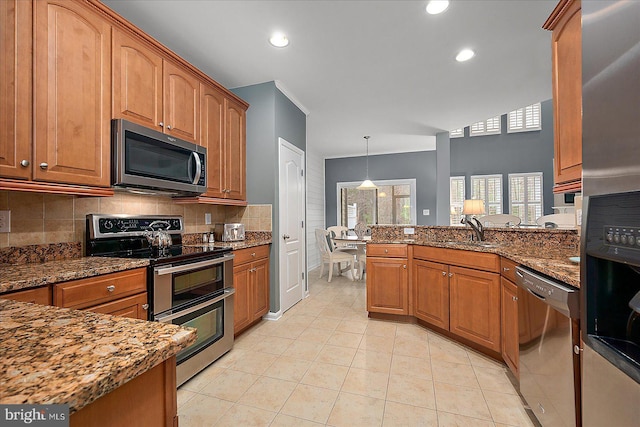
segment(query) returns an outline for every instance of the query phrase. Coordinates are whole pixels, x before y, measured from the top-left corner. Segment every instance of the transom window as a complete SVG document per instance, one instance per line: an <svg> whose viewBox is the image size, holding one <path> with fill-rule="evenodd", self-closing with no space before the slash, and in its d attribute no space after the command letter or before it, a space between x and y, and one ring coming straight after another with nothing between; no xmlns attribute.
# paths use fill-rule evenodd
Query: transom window
<svg viewBox="0 0 640 427"><path fill-rule="evenodd" d="M502 214L502 208L503 195L502 188L502 174L496 175L481 175L471 176L471 199L477 199L484 200L485 210L486 215Z"/></svg>
<svg viewBox="0 0 640 427"><path fill-rule="evenodd" d="M535 224L536 219L543 215L543 176L541 172L535 173L531 173L509 174L509 197L510 213L521 218L522 224Z"/></svg>
<svg viewBox="0 0 640 427"><path fill-rule="evenodd" d="M362 222L368 225L375 224L416 224L416 179L404 179L402 180L395 180L373 181L378 188L374 190L358 190L359 182L349 182L337 183L337 195L338 199L337 210L338 224L353 229L357 223Z"/></svg>
<svg viewBox="0 0 640 427"><path fill-rule="evenodd" d="M497 134L501 134L501 116L500 115L487 119L487 120L474 123L470 126L470 136L477 136Z"/></svg>
<svg viewBox="0 0 640 427"><path fill-rule="evenodd" d="M541 103L537 103L509 112L507 116L507 132L511 133L541 130Z"/></svg>
<svg viewBox="0 0 640 427"><path fill-rule="evenodd" d="M464 137L464 128L460 128L452 130L449 133L449 137L452 138L459 138Z"/></svg>

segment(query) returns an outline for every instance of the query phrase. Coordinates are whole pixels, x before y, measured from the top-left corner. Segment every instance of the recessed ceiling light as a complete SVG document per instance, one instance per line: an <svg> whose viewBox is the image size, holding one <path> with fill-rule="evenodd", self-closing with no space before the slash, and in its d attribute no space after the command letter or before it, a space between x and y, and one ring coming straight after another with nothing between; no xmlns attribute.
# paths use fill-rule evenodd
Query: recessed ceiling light
<svg viewBox="0 0 640 427"><path fill-rule="evenodd" d="M473 50L469 49L463 49L457 54L456 59L459 62L463 62L468 60L474 57L475 56L475 52Z"/></svg>
<svg viewBox="0 0 640 427"><path fill-rule="evenodd" d="M269 42L275 47L285 47L289 44L289 40L284 33L275 33L270 37Z"/></svg>
<svg viewBox="0 0 640 427"><path fill-rule="evenodd" d="M443 12L447 9L449 5L449 1L447 0L430 0L426 6L426 10L428 13L433 15L442 13Z"/></svg>

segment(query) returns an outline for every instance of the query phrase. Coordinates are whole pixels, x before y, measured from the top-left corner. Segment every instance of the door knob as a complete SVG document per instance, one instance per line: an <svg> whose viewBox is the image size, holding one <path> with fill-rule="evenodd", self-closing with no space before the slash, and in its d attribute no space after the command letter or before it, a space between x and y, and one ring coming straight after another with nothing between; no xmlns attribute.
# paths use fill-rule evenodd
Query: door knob
<svg viewBox="0 0 640 427"><path fill-rule="evenodd" d="M149 304L143 304L142 307L143 310L148 310L149 306Z"/></svg>
<svg viewBox="0 0 640 427"><path fill-rule="evenodd" d="M39 167L44 170L46 170L48 167L48 163L44 162L40 163Z"/></svg>
<svg viewBox="0 0 640 427"><path fill-rule="evenodd" d="M449 273L449 277L452 277L453 275L453 273Z"/></svg>
<svg viewBox="0 0 640 427"><path fill-rule="evenodd" d="M170 130L171 130L171 125L167 125L167 129Z"/></svg>
<svg viewBox="0 0 640 427"><path fill-rule="evenodd" d="M25 159L20 162L20 164L22 167L26 167L29 166L30 162L29 161Z"/></svg>
<svg viewBox="0 0 640 427"><path fill-rule="evenodd" d="M446 271L442 271L442 275L445 276L447 275Z"/></svg>
<svg viewBox="0 0 640 427"><path fill-rule="evenodd" d="M286 234L284 234L283 237L284 240L286 240L290 238L290 236Z"/></svg>
<svg viewBox="0 0 640 427"><path fill-rule="evenodd" d="M163 122L159 122L159 124L157 124L161 127L164 127L164 123Z"/></svg>

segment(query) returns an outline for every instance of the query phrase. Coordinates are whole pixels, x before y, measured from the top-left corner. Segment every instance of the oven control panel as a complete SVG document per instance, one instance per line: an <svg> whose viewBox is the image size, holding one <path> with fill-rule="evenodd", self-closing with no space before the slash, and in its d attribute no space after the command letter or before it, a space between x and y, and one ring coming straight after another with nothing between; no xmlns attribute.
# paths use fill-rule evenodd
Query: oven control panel
<svg viewBox="0 0 640 427"><path fill-rule="evenodd" d="M605 244L612 246L637 249L640 249L640 227L604 226L604 240Z"/></svg>
<svg viewBox="0 0 640 427"><path fill-rule="evenodd" d="M87 217L87 228L89 239L131 236L142 236L147 232L151 230L165 230L171 234L181 234L184 230L183 220L181 216L157 215L153 216L133 215L112 215L90 214Z"/></svg>

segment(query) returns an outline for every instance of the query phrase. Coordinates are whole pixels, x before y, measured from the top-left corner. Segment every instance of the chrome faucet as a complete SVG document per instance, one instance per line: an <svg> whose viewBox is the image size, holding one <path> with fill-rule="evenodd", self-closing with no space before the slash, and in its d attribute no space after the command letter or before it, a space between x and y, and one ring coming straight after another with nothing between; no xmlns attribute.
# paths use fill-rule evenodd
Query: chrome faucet
<svg viewBox="0 0 640 427"><path fill-rule="evenodd" d="M480 221L477 218L473 217L470 220L468 216L464 216L461 221L462 224L466 224L470 226L473 230L472 241L475 234L475 240L480 241L484 241L485 239L484 232L484 228ZM475 221L475 224L471 221Z"/></svg>

